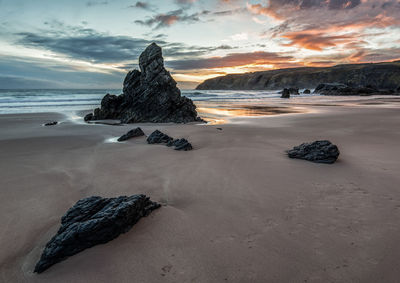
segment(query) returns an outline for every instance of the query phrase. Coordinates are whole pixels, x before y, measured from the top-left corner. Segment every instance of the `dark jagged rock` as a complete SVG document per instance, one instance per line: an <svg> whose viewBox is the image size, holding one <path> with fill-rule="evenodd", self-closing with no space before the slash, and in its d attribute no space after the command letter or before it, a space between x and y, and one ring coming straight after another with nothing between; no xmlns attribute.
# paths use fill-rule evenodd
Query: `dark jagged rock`
<svg viewBox="0 0 400 283"><path fill-rule="evenodd" d="M183 138L181 139L176 139L168 142L167 145L167 146L171 147L172 146L176 147L173 149L178 150L188 151L193 149L192 145L185 139Z"/></svg>
<svg viewBox="0 0 400 283"><path fill-rule="evenodd" d="M325 163L330 164L334 163L337 159L340 153L336 145L332 144L331 142L326 140L316 141L312 143L304 143L300 145L295 147L291 150L287 151L289 157L292 158L302 159L318 163Z"/></svg>
<svg viewBox="0 0 400 283"><path fill-rule="evenodd" d="M289 89L285 88L281 93L281 98L290 98L290 93Z"/></svg>
<svg viewBox="0 0 400 283"><path fill-rule="evenodd" d="M191 150L193 149L191 144L185 139L184 138L180 139L174 139L158 130L156 130L147 138L147 142L150 144L158 144L163 143L170 147L174 146L175 148L173 149L178 150L182 150L186 151Z"/></svg>
<svg viewBox="0 0 400 283"><path fill-rule="evenodd" d="M136 70L130 71L125 78L123 85L123 94L118 96L108 94L102 99L101 108L95 109L92 115L89 114L85 116L85 121L111 119L119 119L123 123L150 122L164 123L167 122L184 123L196 121L203 121L197 116L196 107L190 99L181 95L180 90L176 87L176 83L170 74L164 67L164 62L161 49L157 44L153 43L146 48L139 58L139 63L140 71Z"/></svg>
<svg viewBox="0 0 400 283"><path fill-rule="evenodd" d="M215 128L218 130L222 131L224 129L220 128Z"/></svg>
<svg viewBox="0 0 400 283"><path fill-rule="evenodd" d="M107 243L109 241L130 230L132 226L138 222L140 218L146 216L152 211L160 207L158 203L152 202L149 198L144 195L134 195L129 197L125 196L114 198L105 198L94 196L79 200L75 205L68 210L61 220L61 226L55 236L47 243L39 261L36 265L34 272L41 273L51 266L69 257L95 245Z"/></svg>
<svg viewBox="0 0 400 283"><path fill-rule="evenodd" d="M347 85L338 83L322 83L324 84L319 84L316 88L314 92L322 95L339 96L359 96L382 95L393 95L395 91L387 90L378 90L375 86L369 85L365 86L351 87Z"/></svg>
<svg viewBox="0 0 400 283"><path fill-rule="evenodd" d="M51 126L56 125L59 123L57 121L53 121L51 122L45 123L44 126Z"/></svg>
<svg viewBox="0 0 400 283"><path fill-rule="evenodd" d="M173 140L173 138L165 134L158 130L156 130L147 138L147 142L150 144L168 143L169 142Z"/></svg>
<svg viewBox="0 0 400 283"><path fill-rule="evenodd" d="M128 140L129 139L136 137L143 136L145 135L141 128L139 127L137 128L136 128L127 132L127 133L121 136L118 140L119 142Z"/></svg>
<svg viewBox="0 0 400 283"><path fill-rule="evenodd" d="M311 91L309 89L305 89L303 92L303 94L311 94Z"/></svg>

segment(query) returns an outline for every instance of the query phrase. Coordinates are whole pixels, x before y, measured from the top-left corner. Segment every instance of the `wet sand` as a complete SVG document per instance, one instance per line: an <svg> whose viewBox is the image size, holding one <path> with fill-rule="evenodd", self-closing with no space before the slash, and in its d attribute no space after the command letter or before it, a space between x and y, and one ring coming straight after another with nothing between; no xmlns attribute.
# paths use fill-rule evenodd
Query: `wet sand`
<svg viewBox="0 0 400 283"><path fill-rule="evenodd" d="M0 282L398 282L400 247L397 242L400 235L400 146L400 117L398 108L372 105L336 107L308 105L308 113L250 117L224 117L228 124L216 125L138 124L147 135L157 128L174 137L185 137L195 146L191 152L178 152L161 145L148 145L143 137L121 143L109 142L137 125L112 126L79 124L67 120L56 126L42 127L43 123L53 120L65 120L64 116L55 113L7 115L0 115L0 247ZM95 195L109 197L142 193L163 204L162 208L143 219L127 233L106 244L93 247L63 261L39 275L31 273L45 244L57 230L61 216L80 198ZM338 162L332 165L318 164L286 158L285 150L301 143L328 138L342 150Z"/></svg>

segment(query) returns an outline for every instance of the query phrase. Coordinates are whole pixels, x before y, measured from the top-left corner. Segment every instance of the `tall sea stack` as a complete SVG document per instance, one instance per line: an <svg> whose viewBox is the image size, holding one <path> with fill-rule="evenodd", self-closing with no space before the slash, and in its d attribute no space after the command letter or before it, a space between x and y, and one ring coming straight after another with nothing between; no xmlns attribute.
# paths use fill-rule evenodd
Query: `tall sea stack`
<svg viewBox="0 0 400 283"><path fill-rule="evenodd" d="M123 123L149 122L164 123L169 122L184 123L202 120L197 115L196 108L191 99L181 95L180 91L177 87L175 81L170 74L164 67L164 62L161 48L155 43L151 43L139 57L139 63L140 71L135 69L129 72L126 77L123 84L123 92L120 96L107 94L101 101L101 108L95 109L93 114L91 113L85 116L85 121L111 119L119 119Z"/></svg>

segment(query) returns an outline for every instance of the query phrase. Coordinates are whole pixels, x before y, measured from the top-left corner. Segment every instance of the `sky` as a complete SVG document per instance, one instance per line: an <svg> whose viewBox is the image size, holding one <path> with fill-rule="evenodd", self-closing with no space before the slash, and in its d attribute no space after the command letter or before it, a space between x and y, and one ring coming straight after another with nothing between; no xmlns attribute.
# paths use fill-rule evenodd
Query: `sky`
<svg viewBox="0 0 400 283"><path fill-rule="evenodd" d="M118 0L34 0L0 0L0 89L21 88L120 88L127 71L138 67L138 56L150 43L155 42L162 47L166 66L181 88L192 88L204 80L222 75L292 67L313 66L328 66L340 64L391 61L400 59L400 0L394 0L223 0L144 0L140 1Z"/></svg>

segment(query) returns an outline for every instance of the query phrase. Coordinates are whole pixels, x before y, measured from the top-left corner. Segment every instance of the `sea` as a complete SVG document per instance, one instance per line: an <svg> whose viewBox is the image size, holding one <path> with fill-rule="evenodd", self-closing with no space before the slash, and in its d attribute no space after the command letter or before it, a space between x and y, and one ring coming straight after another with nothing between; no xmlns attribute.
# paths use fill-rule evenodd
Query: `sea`
<svg viewBox="0 0 400 283"><path fill-rule="evenodd" d="M119 94L123 91L116 89L27 89L25 90L19 89L17 90L0 90L0 114L27 113L54 112L67 112L85 110L90 110L99 107L101 100L106 93L115 94ZM182 95L192 99L196 105L201 106L224 104L251 104L272 102L278 100L280 96L279 91L238 91L216 90L181 90Z"/></svg>

